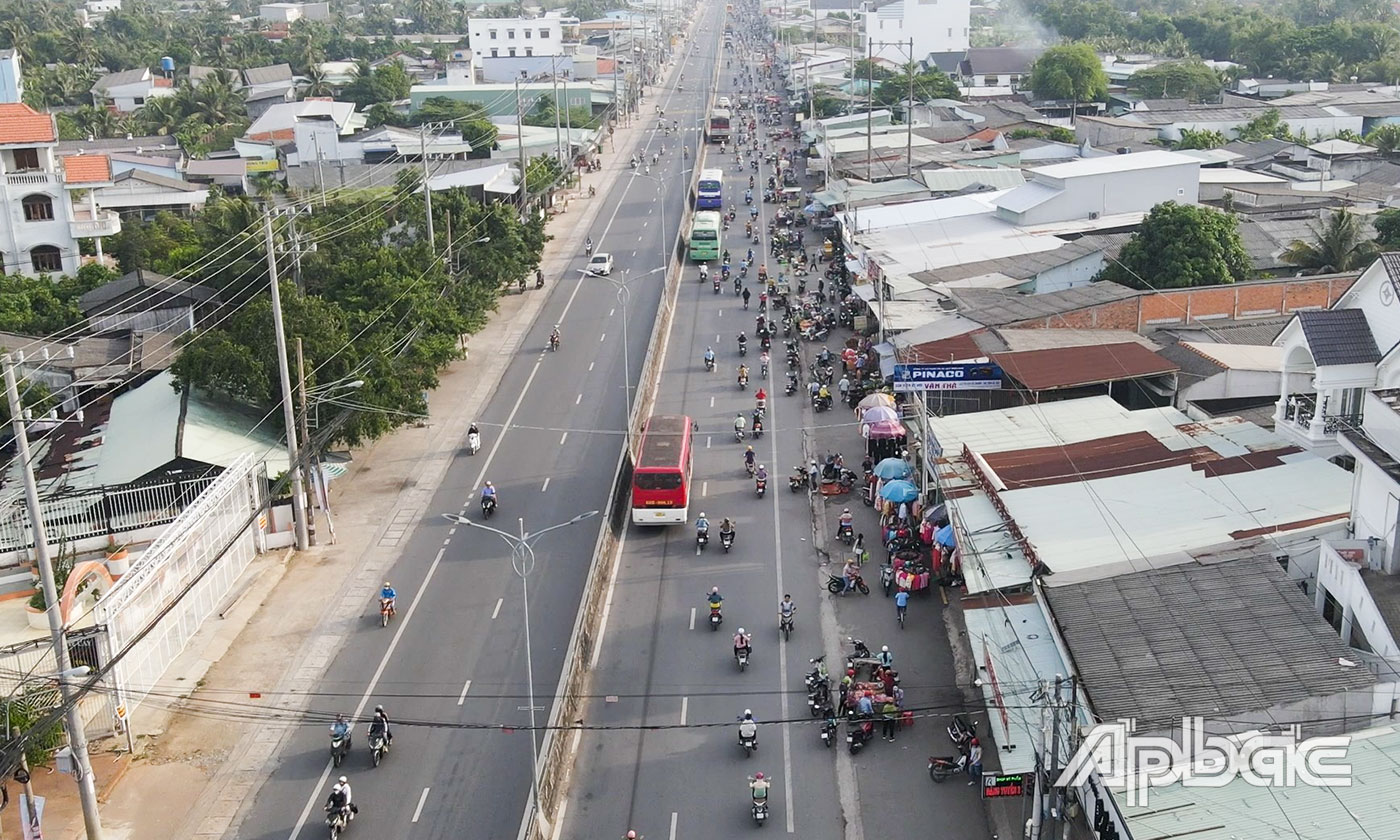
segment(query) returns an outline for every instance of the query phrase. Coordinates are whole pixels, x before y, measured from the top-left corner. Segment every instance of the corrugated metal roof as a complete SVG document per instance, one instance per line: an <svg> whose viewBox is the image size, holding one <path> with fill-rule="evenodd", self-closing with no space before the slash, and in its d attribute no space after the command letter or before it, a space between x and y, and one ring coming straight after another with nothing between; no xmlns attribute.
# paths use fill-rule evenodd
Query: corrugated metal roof
<svg viewBox="0 0 1400 840"><path fill-rule="evenodd" d="M1209 840L1395 840L1400 837L1400 775L1396 769L1396 756L1400 754L1400 725L1390 725L1352 734L1345 760L1351 767L1349 787L1314 787L1301 784L1285 788L1259 786L1237 777L1221 787L1184 787L1179 784L1152 789L1143 805L1127 807L1120 801L1119 808L1135 840L1160 840L1173 837Z"/></svg>
<svg viewBox="0 0 1400 840"><path fill-rule="evenodd" d="M1045 594L1096 715L1103 719L1137 718L1139 731L1170 728L1186 716L1204 716L1208 721L1370 687L1377 680L1367 669L1340 665L1338 659L1356 656L1326 624L1271 556L1263 555L1207 565L1195 562L1075 585L1047 588Z"/></svg>
<svg viewBox="0 0 1400 840"><path fill-rule="evenodd" d="M992 358L1012 378L1032 391L1050 390L1147 377L1178 371L1176 365L1140 344L1128 343L1062 348L996 354Z"/></svg>
<svg viewBox="0 0 1400 840"><path fill-rule="evenodd" d="M1276 372L1282 369L1283 359L1283 348L1270 345L1254 344L1233 344L1187 341L1181 341L1180 345L1213 362L1223 369Z"/></svg>
<svg viewBox="0 0 1400 840"><path fill-rule="evenodd" d="M920 174L925 185L933 192L952 192L979 185L995 189L1008 189L1020 186L1026 182L1020 169L1006 167L1000 168L975 167L975 168L956 169L948 168L923 170Z"/></svg>
<svg viewBox="0 0 1400 840"><path fill-rule="evenodd" d="M956 289L949 292L959 308L959 314L988 326L999 326L1048 317L1136 296L1141 293L1112 282L1099 282L1050 293L1034 295L1023 295L998 290L980 289Z"/></svg>

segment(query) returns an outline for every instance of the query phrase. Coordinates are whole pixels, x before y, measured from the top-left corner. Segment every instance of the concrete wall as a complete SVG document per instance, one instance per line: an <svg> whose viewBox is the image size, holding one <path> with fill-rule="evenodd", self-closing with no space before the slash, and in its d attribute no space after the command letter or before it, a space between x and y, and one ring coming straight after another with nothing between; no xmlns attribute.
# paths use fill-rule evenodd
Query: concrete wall
<svg viewBox="0 0 1400 840"><path fill-rule="evenodd" d="M1106 266L1103 252L1086 255L1070 262L1041 272L1034 279L1034 294L1041 294L1058 291L1088 284Z"/></svg>
<svg viewBox="0 0 1400 840"><path fill-rule="evenodd" d="M1355 276L1290 278L1192 289L1165 290L1109 303L1005 325L1009 327L1026 327L1143 330L1151 327L1222 318L1248 318L1291 313L1301 309L1329 308L1357 281Z"/></svg>
<svg viewBox="0 0 1400 840"><path fill-rule="evenodd" d="M1005 211L998 207L997 215L1023 225L1092 218L1092 214L1107 215L1149 211L1158 204L1169 201L1185 204L1197 204L1199 189L1199 164L1193 161L1179 165L1142 168L1130 173L1107 172L1063 179L1034 176L1030 183L1062 188L1061 192L1048 200L1019 213ZM1124 188L1124 182L1131 182L1131 188Z"/></svg>
<svg viewBox="0 0 1400 840"><path fill-rule="evenodd" d="M513 48L516 56L524 56L527 47L537 56L562 55L562 27L560 19L554 18L523 19L517 18L471 18L468 23L470 48L480 57L509 57Z"/></svg>
<svg viewBox="0 0 1400 840"><path fill-rule="evenodd" d="M1389 658L1400 657L1400 648L1376 605L1362 576L1355 566L1343 559L1331 545L1323 545L1314 595L1314 605L1321 616L1326 595L1330 595L1343 609L1341 638L1349 644L1353 643L1353 633L1358 629L1378 656Z"/></svg>
<svg viewBox="0 0 1400 840"><path fill-rule="evenodd" d="M1226 370L1180 389L1176 398L1176 405L1181 408L1190 403L1204 400L1233 399L1247 397L1277 397L1280 383L1279 374L1274 371L1242 370ZM1290 393L1303 393L1311 390L1311 375L1302 373L1290 374Z"/></svg>

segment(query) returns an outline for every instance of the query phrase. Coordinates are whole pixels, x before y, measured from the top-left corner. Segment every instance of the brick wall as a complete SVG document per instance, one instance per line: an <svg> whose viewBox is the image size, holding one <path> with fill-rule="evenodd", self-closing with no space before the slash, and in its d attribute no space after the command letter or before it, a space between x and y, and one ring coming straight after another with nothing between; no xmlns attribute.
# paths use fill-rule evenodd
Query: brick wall
<svg viewBox="0 0 1400 840"><path fill-rule="evenodd" d="M1121 329L1139 331L1159 326L1223 318L1244 319L1285 314L1301 309L1331 307L1359 278L1359 273L1255 281L1225 286L1145 292L1135 297L1008 325L1019 328Z"/></svg>

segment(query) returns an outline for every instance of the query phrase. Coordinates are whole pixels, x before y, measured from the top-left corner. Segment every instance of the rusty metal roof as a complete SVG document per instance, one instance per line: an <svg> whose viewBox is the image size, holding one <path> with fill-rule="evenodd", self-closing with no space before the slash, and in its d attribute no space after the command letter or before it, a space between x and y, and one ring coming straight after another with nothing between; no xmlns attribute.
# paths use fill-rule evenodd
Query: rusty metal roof
<svg viewBox="0 0 1400 840"><path fill-rule="evenodd" d="M1031 391L1051 390L1140 378L1176 372L1179 366L1136 342L1115 344L1062 348L995 354L990 357L1012 378Z"/></svg>

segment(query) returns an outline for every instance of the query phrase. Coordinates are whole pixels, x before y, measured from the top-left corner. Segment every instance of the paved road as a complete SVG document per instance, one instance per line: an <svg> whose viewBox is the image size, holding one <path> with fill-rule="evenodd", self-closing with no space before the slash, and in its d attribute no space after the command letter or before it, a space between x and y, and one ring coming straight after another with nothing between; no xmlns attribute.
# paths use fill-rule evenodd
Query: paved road
<svg viewBox="0 0 1400 840"><path fill-rule="evenodd" d="M769 431L754 447L770 470L770 495L759 500L743 468L742 447L733 440L732 418L753 408L753 390L739 391L734 378L739 359L734 338L741 329L753 335L755 310L745 311L728 286L718 297L688 265L655 413L687 413L700 423L693 469L699 505L716 528L724 515L737 518L738 537L732 554L723 554L716 543L697 557L692 528L631 529L627 535L586 721L596 729L584 733L562 832L564 838L617 837L630 828L650 838L728 838L752 830L746 777L759 770L772 777L770 830L814 839L843 836L833 753L824 748L807 712L802 682L808 658L823 651L818 619L819 568L811 543L811 516L806 493L790 494L785 477L801 458L805 400L781 395L784 366L780 342L769 382ZM794 723L761 727L758 753L747 760L737 742L736 716L747 707L761 721ZM788 591L800 605L795 633L785 644L777 633L777 602ZM731 655L732 633L742 625L754 634L754 655L748 671L740 674ZM704 600L712 584L722 588L725 622L720 632L709 631ZM726 168L726 200L743 192L732 154L720 156L712 147L707 165L720 160ZM705 372L701 354L712 344L720 358L716 373ZM736 255L742 253L742 223L726 242ZM758 383L756 352L747 358ZM771 171L765 166L756 179L760 187ZM726 70L720 92L733 90Z"/></svg>
<svg viewBox="0 0 1400 840"><path fill-rule="evenodd" d="M691 160L681 160L674 136L653 178L629 175L599 194L605 205L591 234L597 248L615 255L614 279L629 281L629 305L621 307L613 284L602 278L558 277L548 302L483 415L484 450L476 456L457 455L390 577L399 591L399 615L387 630L380 628L372 605L367 605L364 625L329 668L310 707L328 714L383 703L396 723L394 748L380 768L370 769L363 726L357 730L356 751L340 771L350 777L360 812L350 836L410 838L515 837L529 797L529 735L501 728L528 724L522 588L504 541L485 532L444 522L438 514L464 512L479 520L475 494L484 479L499 487L502 507L491 525L513 531L521 515L530 531L605 507L622 446L625 412L624 381L636 381L660 298L662 253L669 252L684 207ZM530 584L530 615L537 705L545 706L558 681L600 521L595 520L543 538ZM331 779L325 726L311 722L281 744L279 765L236 834L251 840L279 840L322 835L320 808ZM666 116L699 125L699 100L662 93ZM679 55L677 71L698 79L712 69L712 54ZM563 346L558 354L543 352L553 323L562 324ZM627 317L630 371L623 371L622 326ZM641 133L642 151L661 141L656 131Z"/></svg>

